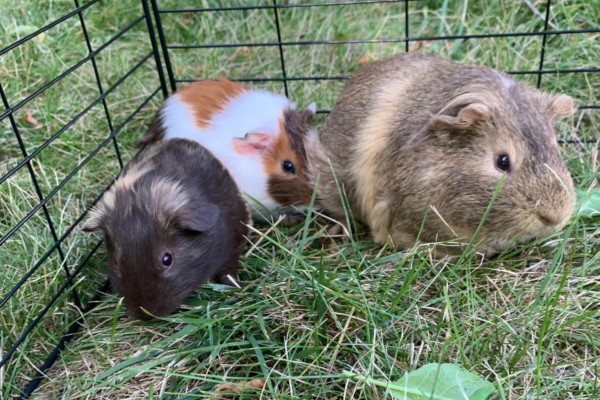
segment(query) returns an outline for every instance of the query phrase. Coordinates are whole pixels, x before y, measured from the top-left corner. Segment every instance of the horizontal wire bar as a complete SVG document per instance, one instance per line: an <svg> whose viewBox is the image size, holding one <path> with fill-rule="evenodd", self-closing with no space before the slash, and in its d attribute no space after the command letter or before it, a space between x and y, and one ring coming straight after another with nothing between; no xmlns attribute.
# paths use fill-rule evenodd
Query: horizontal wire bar
<svg viewBox="0 0 600 400"><path fill-rule="evenodd" d="M584 30L570 30L550 31L528 32L498 33L461 35L429 36L402 38L361 39L325 40L312 40L300 41L272 42L257 43L255 42L233 43L211 44L199 44L177 45L178 44L167 45L167 48L174 50L204 48L224 48L247 47L272 47L281 45L286 46L321 45L355 44L370 43L399 43L407 41L411 42L418 41L432 41L447 40L470 39L517 37L521 37L551 35L561 35L585 33L600 33L600 29L588 29Z"/></svg>
<svg viewBox="0 0 600 400"><path fill-rule="evenodd" d="M558 69L536 70L506 71L506 73L514 75L526 75L549 74L587 73L596 73L600 72L600 67L596 68L568 69ZM340 75L338 76L317 76L295 77L286 77L285 80L290 81L311 81L334 80L347 80L352 76L348 75ZM245 82L266 82L270 81L277 82L285 81L283 77L275 77L271 78L263 77L258 77L256 78L228 78L234 81ZM189 83L197 81L202 79L184 78L174 80L178 83Z"/></svg>
<svg viewBox="0 0 600 400"><path fill-rule="evenodd" d="M598 142L598 139L582 139L578 140L570 139L566 140L562 139L558 139L558 143L561 144L593 144Z"/></svg>
<svg viewBox="0 0 600 400"><path fill-rule="evenodd" d="M75 269L73 274L64 282L51 299L27 328L21 335L0 361L0 368L8 361L16 350L30 333L63 293L71 284L74 279L79 273L95 253L102 243L102 240L99 240L95 247L90 251L82 263Z"/></svg>
<svg viewBox="0 0 600 400"><path fill-rule="evenodd" d="M105 139L99 144L97 148L93 151L56 186L52 190L45 198L41 201L17 224L5 235L0 240L0 246L11 236L38 211L84 166L115 136L124 128L125 124L129 122L156 94L161 88L159 87L154 90L134 112L128 116L126 120Z"/></svg>
<svg viewBox="0 0 600 400"><path fill-rule="evenodd" d="M106 48L111 44L137 25L140 21L144 20L144 15L136 19L128 26L118 33L97 49L92 52L89 52L85 57L53 79L42 86L33 93L22 100L14 106L8 109L2 114L0 116L0 122L10 115L17 111L30 101L41 94L54 85L63 79Z"/></svg>
<svg viewBox="0 0 600 400"><path fill-rule="evenodd" d="M118 80L107 90L70 121L66 124L31 153L3 176L0 179L0 185L29 162L50 144L59 136L76 122L91 109L96 106L140 67L151 57L153 56L153 52L151 52L146 56ZM0 245L3 243L0 240Z"/></svg>
<svg viewBox="0 0 600 400"><path fill-rule="evenodd" d="M59 18L39 29L32 33L27 35L20 39L12 43L6 47L0 50L0 56L1 56L30 40L42 33L48 30L70 18L82 11L88 8L100 0L92 0L87 3L79 7Z"/></svg>
<svg viewBox="0 0 600 400"><path fill-rule="evenodd" d="M358 0L354 1L343 1L331 2L311 3L287 4L243 6L223 7L210 7L206 8L196 7L197 8L192 7L184 9L163 9L158 11L159 13L164 14L189 13L194 13L218 11L238 11L253 10L270 9L301 8L319 7L323 6L327 7L329 6L375 4L395 3L402 4L399 0ZM424 1L422 0L408 0L412 2L419 1Z"/></svg>

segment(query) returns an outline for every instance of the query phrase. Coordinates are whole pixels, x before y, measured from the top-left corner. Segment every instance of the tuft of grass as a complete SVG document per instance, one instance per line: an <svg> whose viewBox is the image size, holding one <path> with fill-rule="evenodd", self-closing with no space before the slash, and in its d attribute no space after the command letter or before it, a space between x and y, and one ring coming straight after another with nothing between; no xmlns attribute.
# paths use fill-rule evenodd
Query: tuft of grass
<svg viewBox="0 0 600 400"><path fill-rule="evenodd" d="M219 384L265 379L265 388L239 392L238 398L269 398L376 399L385 397L385 389L345 378L344 371L392 381L428 362L456 362L501 387L495 399L597 398L600 392L598 375L600 340L600 232L597 219L575 218L565 230L485 261L467 255L458 259L433 260L430 245L404 251L374 245L364 233L357 232L349 239L328 237L330 222L309 210L305 223L290 228L275 221L261 226L249 236L241 271L242 290L205 285L174 316L145 324L128 318L116 295L108 292L94 311L83 316L82 329L44 379L33 398L96 399L151 398L214 398ZM116 147L125 164L136 151L133 144L160 103L160 93L126 124L133 111L159 86L153 58L106 96L108 115L100 102L37 155L30 164L44 199L116 128L123 126L113 142L109 142L47 201L47 212L40 210L0 247L1 295L9 292L65 232L120 171ZM212 78L221 75L233 78L282 78L278 47L251 45L277 41L273 9L161 14L168 44L248 43L248 47L175 49L169 52L176 79ZM283 8L278 12L283 42L402 38L405 34L403 2ZM302 107L315 100L320 110L331 109L347 78L364 63L405 50L403 43L343 43L334 45L296 44L282 47L287 77L336 76L335 80L293 80L288 83L290 98ZM409 1L409 37L541 31L544 24L521 0L447 2ZM88 55L79 19L73 18L0 58L0 80L11 107ZM94 296L104 279L105 253L100 249L0 372L2 398L17 398L67 327L78 315L73 292L85 303ZM0 313L0 346L4 355L51 298L98 241L74 230L3 307ZM92 63L87 63L14 114L29 155L100 95ZM485 65L508 71L536 70L540 63L541 36L410 41L409 51L440 54L462 62ZM561 148L578 187L593 187L598 178L597 144L584 144L581 139L599 138L596 109L583 109L557 129L560 138L575 141ZM4 0L0 23L0 48L74 9L71 1L51 0L45 2ZM95 57L104 91L152 50L143 21ZM568 70L594 67L600 48L598 34L548 35L543 68ZM93 49L98 49L143 12L139 0L101 1L83 13ZM41 201L26 166L0 185L0 226L4 235ZM542 89L567 93L582 105L598 105L600 73L544 74ZM553 0L549 21L559 29L598 29L600 13L594 2ZM0 177L24 159L7 119L0 122ZM190 7L231 6L230 0L197 0ZM283 93L283 82L257 82L252 85ZM178 1L158 1L162 9L183 7ZM516 78L536 84L538 75L520 75ZM544 15L545 1L530 1ZM26 122L27 111L38 121L38 126ZM244 5L265 3L245 0Z"/></svg>

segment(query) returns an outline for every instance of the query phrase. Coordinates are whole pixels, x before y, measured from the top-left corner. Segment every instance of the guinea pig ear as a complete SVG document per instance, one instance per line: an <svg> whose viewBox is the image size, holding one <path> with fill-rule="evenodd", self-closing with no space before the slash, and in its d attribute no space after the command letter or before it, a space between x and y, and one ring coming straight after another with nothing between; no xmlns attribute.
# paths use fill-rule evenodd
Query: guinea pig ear
<svg viewBox="0 0 600 400"><path fill-rule="evenodd" d="M178 211L178 224L181 229L199 232L204 232L216 225L220 212L219 208L215 205L210 203L205 203L203 204L189 205Z"/></svg>
<svg viewBox="0 0 600 400"><path fill-rule="evenodd" d="M233 149L237 154L244 155L254 155L261 154L268 148L271 143L273 139L273 135L265 133L251 132L246 134L244 138L234 138L232 141L232 145Z"/></svg>
<svg viewBox="0 0 600 400"><path fill-rule="evenodd" d="M431 123L432 127L437 128L468 128L480 122L484 122L490 118L490 110L484 103L472 103L460 109L456 116L448 115L443 112L439 115L435 116Z"/></svg>
<svg viewBox="0 0 600 400"><path fill-rule="evenodd" d="M305 118L306 118L308 122L312 121L313 118L316 113L317 109L316 103L314 102L313 102L309 104L304 111Z"/></svg>
<svg viewBox="0 0 600 400"><path fill-rule="evenodd" d="M550 110L552 117L553 121L567 117L571 116L574 111L574 103L571 97L564 95L556 95L552 96L550 104Z"/></svg>

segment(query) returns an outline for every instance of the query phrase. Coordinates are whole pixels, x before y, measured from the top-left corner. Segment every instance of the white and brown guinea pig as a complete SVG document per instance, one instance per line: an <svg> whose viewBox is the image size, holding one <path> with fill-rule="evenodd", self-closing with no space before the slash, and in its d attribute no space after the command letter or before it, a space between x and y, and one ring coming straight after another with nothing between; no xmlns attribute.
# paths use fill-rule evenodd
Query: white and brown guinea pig
<svg viewBox="0 0 600 400"><path fill-rule="evenodd" d="M475 243L490 256L509 246L551 233L564 226L572 214L575 195L572 179L561 157L553 127L555 121L573 114L573 100L565 95L545 93L491 68L456 63L439 57L416 54L402 54L368 64L352 77L338 99L322 130L321 141L325 151L316 170L322 174L317 192L324 208L338 215L345 214L339 199L338 187L344 187L353 216L369 226L375 241L384 243L390 240L400 248L412 247L417 241L430 242L453 240L468 243L476 231L501 179L502 185ZM336 173L337 181L330 175L328 157ZM311 152L310 157L318 156L320 152Z"/></svg>
<svg viewBox="0 0 600 400"><path fill-rule="evenodd" d="M286 97L261 90L251 89L225 79L214 81L208 80L195 82L180 89L165 101L150 125L148 132L138 143L149 143L158 140L178 137L197 141L209 150L224 164L253 210L264 210L259 204L271 212L283 207L308 205L313 191L307 180L305 141L318 137L309 127L315 112L314 103L300 112Z"/></svg>

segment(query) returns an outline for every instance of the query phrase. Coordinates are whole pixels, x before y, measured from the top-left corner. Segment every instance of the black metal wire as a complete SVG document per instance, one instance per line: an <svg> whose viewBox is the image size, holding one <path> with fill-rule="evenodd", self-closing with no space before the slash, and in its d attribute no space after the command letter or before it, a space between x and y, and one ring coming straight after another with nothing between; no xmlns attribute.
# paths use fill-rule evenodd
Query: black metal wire
<svg viewBox="0 0 600 400"><path fill-rule="evenodd" d="M600 67L596 68L566 69L536 70L526 71L528 70L506 71L506 73L514 75L527 75L550 74L588 73L600 73ZM324 76L288 77L284 78L288 81L329 81L346 80L350 78L350 75L337 75L335 76ZM285 79L278 77L246 77L238 78L230 77L228 78L234 81L245 82L280 82ZM196 78L181 78L174 81L180 83L189 83L199 80Z"/></svg>
<svg viewBox="0 0 600 400"><path fill-rule="evenodd" d="M405 12L404 14L405 18L405 52L409 52L409 23L409 11L408 13L409 5L409 0L404 0L404 4Z"/></svg>
<svg viewBox="0 0 600 400"><path fill-rule="evenodd" d="M45 372L54 364L66 346L67 343L75 337L75 335L81 327L85 315L89 313L97 306L105 291L109 288L110 284L109 280L107 278L99 289L97 294L92 298L86 307L82 309L79 317L67 328L59 342L42 365L38 368L35 376L30 382L21 395L19 399L28 399L33 393L39 385L45 376ZM79 270L83 268L101 245L102 241L99 241L94 248L80 265L80 269Z"/></svg>
<svg viewBox="0 0 600 400"><path fill-rule="evenodd" d="M118 128L113 132L89 155L57 186L53 190L49 196L43 200L44 203L52 196L86 164L102 149L110 142L112 138L120 132L133 118L161 89L159 86L138 106L134 112L130 114ZM57 293L47 305L39 314L8 351L0 362L0 367L8 360L37 324L56 300L58 299L60 293ZM83 264L75 270L74 274L69 277L67 281L69 285L73 278L85 264ZM58 247L60 243L57 238L54 246ZM43 262L40 262L38 266L39 267Z"/></svg>
<svg viewBox="0 0 600 400"><path fill-rule="evenodd" d="M96 245L84 260L74 271L74 272L57 291L51 299L31 323L8 351L0 362L0 367L2 367L11 357L16 350L29 334L35 327L48 311L60 297L67 288L70 287L74 278L88 262L91 257L99 247L102 241L98 241ZM83 308L77 307L81 309Z"/></svg>
<svg viewBox="0 0 600 400"><path fill-rule="evenodd" d="M142 4L148 32L155 60L156 68L164 100L168 97L168 92L162 68L162 65L153 27L150 13L148 5L147 0L142 0ZM163 29L160 29L161 34Z"/></svg>
<svg viewBox="0 0 600 400"><path fill-rule="evenodd" d="M542 33L542 44L540 54L540 58L539 71L543 70L545 50L546 46L547 38L547 33ZM546 32L548 31L549 19L551 4L551 0L547 0L545 17L544 22L544 27L543 31ZM542 74L539 72L537 82L537 88L541 87Z"/></svg>
<svg viewBox="0 0 600 400"><path fill-rule="evenodd" d="M136 19L123 30L116 34L96 50L90 53L85 57L59 75L55 78L48 82L14 106L7 109L4 113L0 115L0 122L9 115L17 111L29 102L43 93L48 89L69 75L95 56L112 44L115 41L121 37L145 18L142 16Z"/></svg>
<svg viewBox="0 0 600 400"><path fill-rule="evenodd" d="M102 95L95 100L87 107L35 150L31 155L26 156L22 162L12 169L0 179L0 184L3 182L16 172L24 165L28 165L31 160L65 131L97 104L104 99L126 79L132 74L152 56L151 52L141 60ZM38 211L39 211L41 205L45 204L51 197L49 194L44 200L33 209L18 223L5 234L0 239L0 246Z"/></svg>
<svg viewBox="0 0 600 400"><path fill-rule="evenodd" d="M160 11L156 2L156 0L151 0L152 7L154 15L160 42L167 71L172 92L175 92L177 89L176 83L173 72L168 49L167 46L161 19L160 15Z"/></svg>
<svg viewBox="0 0 600 400"><path fill-rule="evenodd" d="M181 9L166 9L160 10L160 13L168 14L185 13L215 12L224 11L239 11L252 10L271 9L302 8L320 7L339 6L345 6L369 4L374 4L397 3L402 0L351 0L349 1L323 2L315 3L303 3L285 4L263 5L238 6L226 7L211 7L205 8L197 7L193 7ZM424 0L403 0L406 1L426 1Z"/></svg>
<svg viewBox="0 0 600 400"><path fill-rule="evenodd" d="M273 9L275 20L277 34L278 44L280 60L281 69L285 94L287 98L289 95L286 75L285 64L284 53L281 38L281 32L278 14L277 5L277 0L272 0L274 7Z"/></svg>
<svg viewBox="0 0 600 400"><path fill-rule="evenodd" d="M36 211L42 208L45 220L53 238L56 244L58 237L53 222L46 204L42 202L44 196L40 187L33 167L29 161L26 165L37 196L40 201ZM17 141L22 154L24 158L28 157L27 151L25 147L24 142L13 115L11 113L9 118L12 129ZM71 275L65 262L66 257L60 245L56 249L61 260L61 265L66 276L70 278ZM3 104L6 109L10 108L9 105L8 100L1 84L0 85L0 95ZM81 305L80 300L77 293L73 292L73 301L79 308Z"/></svg>
<svg viewBox="0 0 600 400"><path fill-rule="evenodd" d="M88 54L93 54L92 46L91 45L86 27L82 12L78 12L79 18L88 51ZM102 96L103 92L101 80L99 75L95 57L96 56L92 55L91 60L95 77L96 82L98 87L100 96ZM107 99L103 98L102 102L110 132L113 130L113 126L112 121L106 100ZM113 143L117 157L119 165L122 170L123 164L118 144L115 137L113 139ZM74 0L75 6L79 9L79 0Z"/></svg>
<svg viewBox="0 0 600 400"><path fill-rule="evenodd" d="M564 30L533 32L496 33L480 34L449 35L437 36L423 36L403 38L359 39L318 40L291 41L281 42L246 42L228 43L206 44L176 44L166 45L167 49L194 49L217 48L256 47L293 46L318 45L331 45L352 44L375 43L398 43L408 41L430 41L480 39L539 36L544 34L549 35L583 34L590 33L600 33L600 28L593 29L573 30Z"/></svg>
<svg viewBox="0 0 600 400"><path fill-rule="evenodd" d="M12 43L4 48L0 50L0 57L7 53L16 48L46 31L61 23L84 10L90 7L100 0L91 0L83 6L76 9L70 12L48 24L32 33Z"/></svg>

